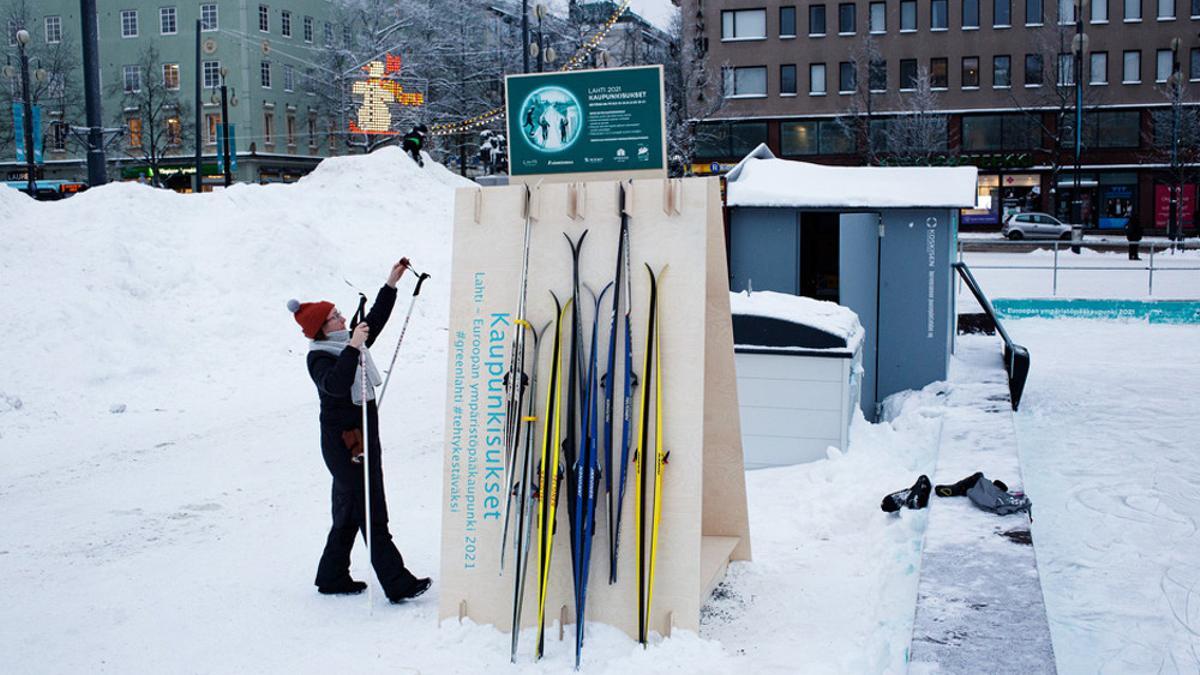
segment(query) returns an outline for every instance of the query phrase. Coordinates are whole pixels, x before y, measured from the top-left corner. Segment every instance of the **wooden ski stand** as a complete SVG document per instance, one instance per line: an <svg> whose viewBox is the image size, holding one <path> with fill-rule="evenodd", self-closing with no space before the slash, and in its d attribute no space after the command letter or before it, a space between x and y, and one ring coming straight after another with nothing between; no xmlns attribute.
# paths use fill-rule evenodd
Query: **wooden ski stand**
<svg viewBox="0 0 1200 675"><path fill-rule="evenodd" d="M580 259L581 282L598 290L613 279L620 223L617 180L458 189L456 200L452 269L443 488L440 614L511 630L514 563L499 571L501 517L504 501L504 379L520 277L525 212L533 214L526 317L537 326L554 318L550 291L569 298L571 286L571 255L564 233L575 239L588 230ZM692 178L680 180L649 179L626 182L630 237L634 371L641 369L649 283L643 262L670 269L659 286L665 448L671 455L663 476L663 501L653 604L649 623L652 632L669 636L674 628L699 632L700 608L723 577L730 561L750 559L751 553L737 397L724 230L717 178ZM602 498L597 513L587 600L587 620L613 625L636 639L638 620L634 471L629 467L621 525L617 583L609 585L608 533ZM573 495L565 480L561 490L546 616L549 625L558 614L560 638L575 615L567 502ZM537 545L535 541L526 583L522 627L535 626L537 615ZM609 381L618 393L613 485L619 479L620 381ZM611 306L605 301L597 349L606 354ZM519 656L533 657L533 633L521 641ZM540 350L540 372L549 372L550 348ZM534 395L541 411L547 395L544 378ZM630 424L636 440L640 422L636 404ZM585 303L584 320L589 325L594 308ZM540 442L544 419L531 428Z"/></svg>

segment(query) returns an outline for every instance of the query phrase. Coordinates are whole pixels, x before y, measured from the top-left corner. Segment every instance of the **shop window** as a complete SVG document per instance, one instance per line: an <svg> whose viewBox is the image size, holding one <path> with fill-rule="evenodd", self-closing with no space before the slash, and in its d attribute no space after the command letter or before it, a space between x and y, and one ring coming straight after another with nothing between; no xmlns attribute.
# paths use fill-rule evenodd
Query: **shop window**
<svg viewBox="0 0 1200 675"><path fill-rule="evenodd" d="M817 154L819 149L818 136L818 127L816 121L802 121L800 122L787 122L781 123L781 153L786 156L809 155Z"/></svg>

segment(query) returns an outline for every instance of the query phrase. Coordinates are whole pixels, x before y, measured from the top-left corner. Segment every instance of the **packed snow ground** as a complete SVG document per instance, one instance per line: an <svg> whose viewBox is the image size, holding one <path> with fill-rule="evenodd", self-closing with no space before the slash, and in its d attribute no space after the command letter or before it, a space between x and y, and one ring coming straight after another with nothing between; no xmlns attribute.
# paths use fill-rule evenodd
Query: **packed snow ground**
<svg viewBox="0 0 1200 675"><path fill-rule="evenodd" d="M1005 323L1015 339L1031 349L1032 366L1021 410L1016 417L1026 490L1034 503L1033 533L1059 673L1200 673L1200 464L1196 463L1200 418L1195 405L1200 369L1195 350L1200 341L1200 325L1151 325L1141 322L1027 319Z"/></svg>
<svg viewBox="0 0 1200 675"><path fill-rule="evenodd" d="M461 181L433 163L421 172L396 149L329 161L295 186L240 185L215 195L184 196L131 184L107 186L61 202L41 204L0 186L0 225L4 232L0 310L14 339L0 359L0 630L0 648L7 672L562 672L573 661L569 643L549 642L545 661L532 664L526 636L520 666L508 666L508 636L493 627L437 621L437 581L428 595L408 606L381 605L368 617L364 598L319 597L311 582L328 527L329 478L318 450L317 400L303 363L308 344L284 306L288 298L331 299L347 312L357 298L346 280L373 294L401 254L432 276L418 301L397 369L397 392L380 413L392 532L413 571L435 575L438 568L441 460L452 191ZM886 517L878 509L879 495L907 484L932 465L938 423L934 395L917 394L899 403L908 410L891 425L855 424L851 452L816 464L748 474L755 562L735 565L705 614L700 635L679 632L646 651L605 625L591 625L584 659L586 672L795 672L900 672L909 638L923 513ZM386 352L393 345L412 281L407 277L392 323L380 338ZM360 546L353 561L356 578L371 578Z"/></svg>

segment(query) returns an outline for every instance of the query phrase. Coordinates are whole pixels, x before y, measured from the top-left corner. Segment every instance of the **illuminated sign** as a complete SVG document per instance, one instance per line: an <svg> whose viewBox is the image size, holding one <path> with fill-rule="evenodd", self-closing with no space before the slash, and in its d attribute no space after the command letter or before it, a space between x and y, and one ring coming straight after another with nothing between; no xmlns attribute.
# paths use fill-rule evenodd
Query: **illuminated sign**
<svg viewBox="0 0 1200 675"><path fill-rule="evenodd" d="M367 78L353 83L352 94L362 97L357 112L357 119L349 122L350 132L372 135L397 135L399 132L392 129L392 105L407 106L421 106L424 102L424 94L417 92L406 92L397 80L401 69L401 57L387 54L384 61L373 61L362 68L367 74Z"/></svg>

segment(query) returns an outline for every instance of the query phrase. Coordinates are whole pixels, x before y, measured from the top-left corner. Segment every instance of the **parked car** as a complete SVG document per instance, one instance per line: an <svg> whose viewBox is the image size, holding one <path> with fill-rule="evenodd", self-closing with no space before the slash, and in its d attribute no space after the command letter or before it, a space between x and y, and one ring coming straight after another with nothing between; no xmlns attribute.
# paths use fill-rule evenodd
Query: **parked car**
<svg viewBox="0 0 1200 675"><path fill-rule="evenodd" d="M1053 216L1045 213L1034 212L1012 213L1007 217L1001 230L1001 234L1011 240L1018 240L1026 238L1042 238L1070 240L1073 225L1064 223Z"/></svg>

